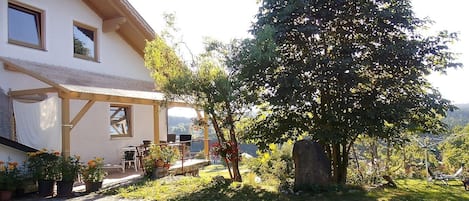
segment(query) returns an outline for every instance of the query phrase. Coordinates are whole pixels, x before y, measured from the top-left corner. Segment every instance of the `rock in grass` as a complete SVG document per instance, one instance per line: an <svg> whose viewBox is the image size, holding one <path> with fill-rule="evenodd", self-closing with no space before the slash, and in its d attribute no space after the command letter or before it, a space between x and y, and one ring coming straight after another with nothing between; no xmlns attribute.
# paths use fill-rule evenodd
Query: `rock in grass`
<svg viewBox="0 0 469 201"><path fill-rule="evenodd" d="M330 184L331 171L330 162L327 157L325 153L323 148L318 143L307 140L300 140L294 144L293 151L293 157L295 165L295 176L294 187L295 191L303 189L309 189L313 187L321 186L325 186Z"/></svg>

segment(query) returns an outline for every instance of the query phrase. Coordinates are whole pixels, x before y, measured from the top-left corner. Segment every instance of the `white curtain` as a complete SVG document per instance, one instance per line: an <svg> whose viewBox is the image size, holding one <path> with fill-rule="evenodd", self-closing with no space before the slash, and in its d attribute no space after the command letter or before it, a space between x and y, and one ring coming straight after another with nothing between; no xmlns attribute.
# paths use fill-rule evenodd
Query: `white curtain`
<svg viewBox="0 0 469 201"><path fill-rule="evenodd" d="M15 114L16 130L18 142L37 149L45 148L51 150L61 151L61 122L60 101L58 97L53 96L43 101L35 103L24 103L16 101L13 101L14 112Z"/></svg>

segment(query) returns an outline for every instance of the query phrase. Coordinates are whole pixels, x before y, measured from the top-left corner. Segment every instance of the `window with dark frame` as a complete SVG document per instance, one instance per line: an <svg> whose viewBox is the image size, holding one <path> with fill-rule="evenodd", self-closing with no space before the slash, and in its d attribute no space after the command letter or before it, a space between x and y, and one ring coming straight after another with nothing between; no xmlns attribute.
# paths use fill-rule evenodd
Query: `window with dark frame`
<svg viewBox="0 0 469 201"><path fill-rule="evenodd" d="M92 60L96 61L97 60L96 47L96 29L83 25L76 23L74 23L73 28L73 37L74 55L79 58Z"/></svg>
<svg viewBox="0 0 469 201"><path fill-rule="evenodd" d="M110 126L109 128L111 137L130 137L132 136L131 129L132 131L131 116L131 108L130 106L122 105L115 105L111 104L110 107L109 113L110 117Z"/></svg>
<svg viewBox="0 0 469 201"><path fill-rule="evenodd" d="M43 15L43 11L27 6L19 5L21 4L8 3L8 42L13 44L20 45L28 47L40 49L44 49L43 43L42 22Z"/></svg>

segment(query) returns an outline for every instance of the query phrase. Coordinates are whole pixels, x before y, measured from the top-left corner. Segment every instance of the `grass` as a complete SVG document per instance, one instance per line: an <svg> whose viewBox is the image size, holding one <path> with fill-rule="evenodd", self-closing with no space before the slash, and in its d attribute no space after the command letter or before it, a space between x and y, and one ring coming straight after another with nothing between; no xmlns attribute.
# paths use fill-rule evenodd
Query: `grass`
<svg viewBox="0 0 469 201"><path fill-rule="evenodd" d="M465 192L462 182L456 181L450 182L448 186L438 183L428 183L423 180L414 179L396 180L398 188L394 189L388 188L377 188L367 191L357 187L339 188L330 188L327 192L319 193L310 193L304 192L297 194L287 194L278 192L277 188L278 182L272 181L265 181L258 183L254 182L255 175L246 170L242 171L244 182L227 182L213 183L212 178L220 175L229 179L228 171L219 165L213 165L205 168L200 172L200 177L195 177L169 176L155 181L145 180L129 186L116 189L111 193L123 198L130 199L163 200L236 200L240 201L255 200L317 200L321 201L354 200L402 201L425 200L469 200L469 192Z"/></svg>
<svg viewBox="0 0 469 201"><path fill-rule="evenodd" d="M406 179L404 180L397 180L398 189L384 189L370 192L369 195L376 198L379 200L408 201L419 201L426 200L430 201L435 200L469 200L469 192L465 192L462 182L458 181L450 181L448 186L440 182L431 183L424 180L414 179Z"/></svg>

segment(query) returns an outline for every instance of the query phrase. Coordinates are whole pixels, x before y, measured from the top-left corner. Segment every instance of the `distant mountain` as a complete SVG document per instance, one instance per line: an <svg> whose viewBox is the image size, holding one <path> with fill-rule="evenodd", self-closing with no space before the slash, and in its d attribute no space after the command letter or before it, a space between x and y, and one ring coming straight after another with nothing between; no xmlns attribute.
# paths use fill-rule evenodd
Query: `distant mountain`
<svg viewBox="0 0 469 201"><path fill-rule="evenodd" d="M192 119L188 117L168 116L168 131L169 133L178 135L183 134L192 134L193 141L191 145L191 152L198 152L203 150L203 131L204 130L200 129L196 131L191 128L192 124ZM257 146L252 144L240 144L240 148L241 152L249 154L256 157ZM209 132L210 145L216 142L216 136L212 127Z"/></svg>
<svg viewBox="0 0 469 201"><path fill-rule="evenodd" d="M452 112L448 112L447 116L443 121L448 124L451 129L457 126L459 126L463 127L469 123L469 104L456 104L456 105L459 109Z"/></svg>

